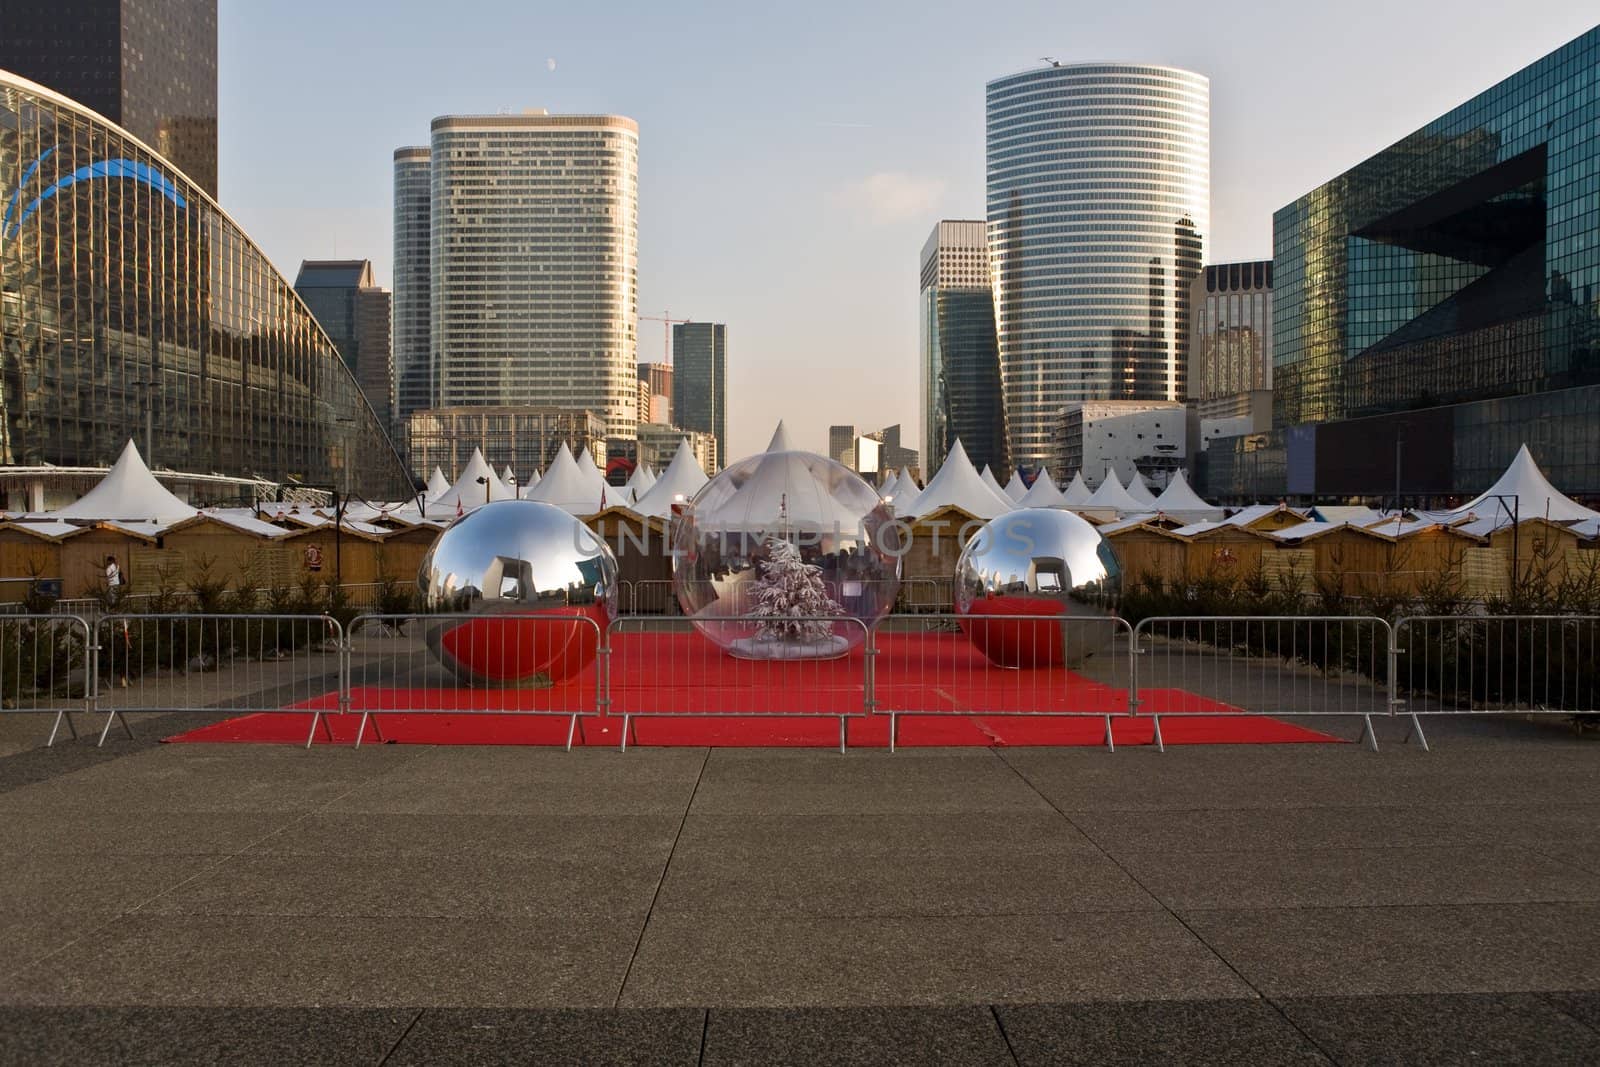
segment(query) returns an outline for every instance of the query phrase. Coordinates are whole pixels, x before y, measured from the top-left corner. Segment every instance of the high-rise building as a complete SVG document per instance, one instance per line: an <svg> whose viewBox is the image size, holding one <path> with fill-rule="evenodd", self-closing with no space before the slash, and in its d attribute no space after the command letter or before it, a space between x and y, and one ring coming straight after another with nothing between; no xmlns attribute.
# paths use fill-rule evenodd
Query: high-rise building
<svg viewBox="0 0 1600 1067"><path fill-rule="evenodd" d="M1186 394L1189 284L1201 269L1201 241L1209 229L1209 82L1198 74L1169 67L1112 63L1052 64L988 82L986 108L988 237L994 283L999 356L1012 464L1035 467L1049 458L1060 412L1068 402L1096 400L1181 400Z"/></svg>
<svg viewBox="0 0 1600 1067"><path fill-rule="evenodd" d="M107 466L133 438L153 467L357 490L371 499L403 500L413 489L398 456L330 338L269 260L204 191L140 141L65 96L6 73L0 73L0 330L0 465Z"/></svg>
<svg viewBox="0 0 1600 1067"><path fill-rule="evenodd" d="M1175 472L1186 466L1190 419L1184 403L1173 401L1121 401L1074 402L1067 404L1058 420L1056 454L1051 461L1052 475L1065 480L1080 472L1087 486L1098 488L1110 470L1126 485L1137 473L1149 484L1164 488Z"/></svg>
<svg viewBox="0 0 1600 1067"><path fill-rule="evenodd" d="M667 424L672 423L671 404L673 373L673 365L665 362L640 362L638 366L640 398L639 409L639 422Z"/></svg>
<svg viewBox="0 0 1600 1067"><path fill-rule="evenodd" d="M671 409L674 425L710 434L716 440L718 460L726 458L727 430L726 364L726 326L720 323L702 322L687 322L672 325L673 368Z"/></svg>
<svg viewBox="0 0 1600 1067"><path fill-rule="evenodd" d="M394 152L393 233L394 282L392 339L397 387L397 419L407 419L412 412L434 406L433 367L431 348L431 209L430 149L426 147L405 147Z"/></svg>
<svg viewBox="0 0 1600 1067"><path fill-rule="evenodd" d="M0 68L40 84L82 104L147 144L213 198L217 191L217 0L6 0L0 4Z"/></svg>
<svg viewBox="0 0 1600 1067"><path fill-rule="evenodd" d="M836 424L829 427L828 457L832 460L854 469L854 445L857 434L855 425Z"/></svg>
<svg viewBox="0 0 1600 1067"><path fill-rule="evenodd" d="M708 433L657 423L644 423L638 428L635 462L650 464L658 475L667 469L683 440L689 442L690 450L704 471L711 472L720 468L723 459L718 450L715 438Z"/></svg>
<svg viewBox="0 0 1600 1067"><path fill-rule="evenodd" d="M631 439L636 421L637 125L632 119L607 115L556 115L535 111L516 115L443 116L431 125L430 324L435 406L531 406L593 412L605 421L608 437Z"/></svg>
<svg viewBox="0 0 1600 1067"><path fill-rule="evenodd" d="M1202 421L1243 419L1239 433L1261 432L1270 428L1272 377L1272 311L1273 265L1270 260L1208 265L1193 283L1191 299L1192 316L1187 399L1193 400Z"/></svg>
<svg viewBox="0 0 1600 1067"><path fill-rule="evenodd" d="M959 439L974 464L1002 472L1009 467L986 227L983 221L939 221L922 249L920 292L920 395L923 424L922 458L927 477L937 471L950 447Z"/></svg>
<svg viewBox="0 0 1600 1067"><path fill-rule="evenodd" d="M294 288L320 323L355 378L379 422L387 428L393 425L395 384L391 340L391 297L389 291L375 285L370 260L348 260L340 261L303 261Z"/></svg>
<svg viewBox="0 0 1600 1067"><path fill-rule="evenodd" d="M1490 486L1525 442L1550 479L1567 493L1600 495L1600 210L1600 137L1600 31L1594 28L1279 210L1274 216L1273 427L1271 434L1211 443L1206 490L1229 496L1465 496Z"/></svg>

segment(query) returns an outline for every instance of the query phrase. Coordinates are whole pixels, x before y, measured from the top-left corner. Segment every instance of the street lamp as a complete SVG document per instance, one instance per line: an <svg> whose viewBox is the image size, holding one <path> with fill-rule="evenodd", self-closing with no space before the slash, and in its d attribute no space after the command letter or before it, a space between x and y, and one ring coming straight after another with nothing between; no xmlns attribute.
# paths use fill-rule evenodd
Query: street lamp
<svg viewBox="0 0 1600 1067"><path fill-rule="evenodd" d="M489 478L486 476L478 476L475 481L485 487L485 503L490 503L490 495L491 491Z"/></svg>

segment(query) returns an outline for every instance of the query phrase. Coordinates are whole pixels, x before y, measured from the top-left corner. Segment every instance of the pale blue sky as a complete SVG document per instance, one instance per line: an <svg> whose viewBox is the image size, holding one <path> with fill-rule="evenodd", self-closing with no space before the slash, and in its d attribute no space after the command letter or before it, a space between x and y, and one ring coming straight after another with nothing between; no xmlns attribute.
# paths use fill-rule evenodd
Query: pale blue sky
<svg viewBox="0 0 1600 1067"><path fill-rule="evenodd" d="M983 83L1053 56L1063 61L1126 60L1180 64L1212 79L1212 225L1206 261L1270 257L1273 210L1596 24L1593 0L1344 0L1338 3L1132 2L1106 6L1053 2L533 3L502 0L222 0L220 13L221 202L291 278L302 258L367 257L391 284L391 150L425 142L434 115L529 108L627 114L640 122L640 313L728 322L731 454L760 449L781 416L801 446L825 450L827 425L847 421L869 428L900 421L913 445L918 434L916 367L918 252L935 220L983 215ZM662 326L642 323L640 358L660 358Z"/></svg>

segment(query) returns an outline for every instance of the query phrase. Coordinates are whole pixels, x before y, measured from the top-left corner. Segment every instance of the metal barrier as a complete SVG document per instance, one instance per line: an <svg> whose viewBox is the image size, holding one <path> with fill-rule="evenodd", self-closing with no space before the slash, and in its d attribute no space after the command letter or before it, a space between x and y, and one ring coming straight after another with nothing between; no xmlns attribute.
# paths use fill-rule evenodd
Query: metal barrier
<svg viewBox="0 0 1600 1067"><path fill-rule="evenodd" d="M1134 628L1135 675L1134 708L1137 714L1152 717L1157 748L1164 752L1160 718L1180 715L1361 716L1363 723L1362 741L1375 752L1378 743L1371 719L1374 714L1392 714L1393 707L1386 686L1393 673L1393 633L1388 621L1374 617L1287 616L1283 617L1171 617L1146 618Z"/></svg>
<svg viewBox="0 0 1600 1067"><path fill-rule="evenodd" d="M1411 717L1411 732L1427 747L1418 715L1549 714L1600 715L1600 615L1516 615L1512 616L1415 616L1398 619L1394 627L1396 707Z"/></svg>
<svg viewBox="0 0 1600 1067"><path fill-rule="evenodd" d="M961 615L944 613L888 617L873 631L873 712L889 717L889 748L896 750L900 716L1030 716L1096 718L1104 720L1104 747L1114 752L1112 719L1129 715L1134 682L1133 629L1117 616Z"/></svg>
<svg viewBox="0 0 1600 1067"><path fill-rule="evenodd" d="M93 712L95 693L95 654L90 626L80 617L51 614L0 614L0 712L56 713L47 745L52 745L64 721L75 740L78 736L71 715L80 699L84 713Z"/></svg>
<svg viewBox="0 0 1600 1067"><path fill-rule="evenodd" d="M380 740L379 713L425 714L442 713L521 715L568 718L566 745L570 751L580 717L599 713L601 667L594 662L602 652L603 632L596 621L585 614L466 614L362 615L351 621L340 710L362 712L354 744L359 748L370 722Z"/></svg>
<svg viewBox="0 0 1600 1067"><path fill-rule="evenodd" d="M859 619L849 616L817 615L784 618L789 623L826 625L828 633L811 638L819 655L806 658L779 658L775 642L763 642L763 627L773 620L747 616L725 616L710 620L620 618L611 622L606 632L601 705L609 716L622 718L620 747L626 750L637 718L728 717L788 718L838 717L840 751L847 749L847 720L868 714L871 708L870 632ZM731 656L728 647L744 650Z"/></svg>
<svg viewBox="0 0 1600 1067"><path fill-rule="evenodd" d="M619 586L619 611L625 615L680 616L681 611L670 579L637 579L621 582Z"/></svg>
<svg viewBox="0 0 1600 1067"><path fill-rule="evenodd" d="M895 609L896 614L951 613L954 607L953 592L953 578L912 577L900 579L900 590Z"/></svg>
<svg viewBox="0 0 1600 1067"><path fill-rule="evenodd" d="M93 629L98 655L97 678L108 693L98 696L98 709L107 713L99 744L103 744L115 719L133 736L123 712L221 710L252 712L301 712L345 691L343 675L343 632L338 622L328 615L172 614L108 614Z"/></svg>

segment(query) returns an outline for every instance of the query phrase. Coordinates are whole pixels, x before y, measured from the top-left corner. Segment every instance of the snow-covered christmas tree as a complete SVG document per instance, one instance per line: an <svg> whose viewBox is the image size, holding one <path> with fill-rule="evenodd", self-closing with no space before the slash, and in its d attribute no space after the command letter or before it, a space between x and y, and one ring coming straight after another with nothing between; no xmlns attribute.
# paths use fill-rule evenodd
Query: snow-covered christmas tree
<svg viewBox="0 0 1600 1067"><path fill-rule="evenodd" d="M759 563L760 576L753 585L751 615L760 619L756 638L734 643L734 654L764 658L814 658L841 655L848 647L848 642L833 632L833 624L816 616L841 616L845 610L827 594L820 568L804 561L797 546L785 538L769 537L764 544L768 559Z"/></svg>

